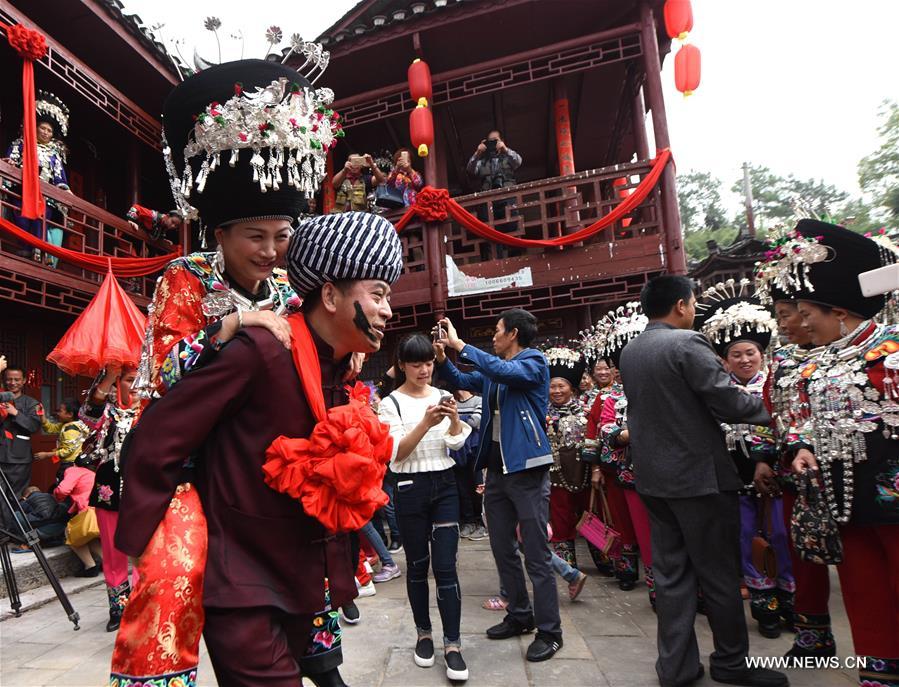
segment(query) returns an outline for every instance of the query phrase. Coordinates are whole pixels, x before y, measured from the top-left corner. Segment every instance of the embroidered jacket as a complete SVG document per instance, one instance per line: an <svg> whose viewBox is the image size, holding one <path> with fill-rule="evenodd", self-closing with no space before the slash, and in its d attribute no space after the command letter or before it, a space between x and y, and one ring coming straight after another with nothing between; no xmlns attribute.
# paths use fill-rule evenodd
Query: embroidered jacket
<svg viewBox="0 0 899 687"><path fill-rule="evenodd" d="M622 444L619 440L620 433L627 429L627 397L622 392L608 395L603 404L600 419L600 430L599 457L600 465L608 472L614 474L620 485L626 488L634 489L634 471L629 444Z"/></svg>
<svg viewBox="0 0 899 687"><path fill-rule="evenodd" d="M600 390L595 398L587 416L587 425L583 455L584 460L595 465L603 466L600 453L601 449L601 439L600 430L602 423L601 417L605 401L612 395L620 396L624 393L620 384L613 384Z"/></svg>
<svg viewBox="0 0 899 687"><path fill-rule="evenodd" d="M801 366L799 383L807 398L791 429L815 454L824 484L825 496L834 518L840 523L865 524L899 524L899 374L899 327L882 325L867 320L848 336L827 347L819 354Z"/></svg>
<svg viewBox="0 0 899 687"><path fill-rule="evenodd" d="M584 477L577 483L573 484L568 481L562 465L563 458L561 453L565 453L580 461L583 448L587 419L579 400L575 398L568 403L562 406L549 405L546 419L547 435L553 455L553 464L550 468L550 477L552 485L564 488L572 492L578 492L584 489L589 481L589 471L583 470Z"/></svg>
<svg viewBox="0 0 899 687"><path fill-rule="evenodd" d="M755 494L755 489L753 483L756 463L763 462L774 468L778 454L774 432L770 426L742 424L722 424L727 445L744 486L742 494ZM754 396L762 398L768 376L766 371L761 371L745 384L731 374L731 384L744 389Z"/></svg>
<svg viewBox="0 0 899 687"><path fill-rule="evenodd" d="M397 168L394 168L387 177L387 185L392 186L402 192L405 206L409 207L415 203L417 192L421 190L424 184L421 175L412 168L411 175L401 171Z"/></svg>
<svg viewBox="0 0 899 687"><path fill-rule="evenodd" d="M65 155L64 148L54 140L47 144L37 143L38 165L38 172L40 180L58 187L63 190L69 190L68 180L64 166L65 162ZM10 145L7 151L7 156L14 165L21 168L23 163L22 157L23 139L17 138ZM47 198L47 204L63 213L68 213L68 208L53 199Z"/></svg>
<svg viewBox="0 0 899 687"><path fill-rule="evenodd" d="M214 252L198 252L172 261L158 280L154 294L151 315L148 322L148 335L144 345L139 376L142 383L148 378L150 389L162 395L188 371L206 363L222 345L216 337L221 329L221 320L236 309L229 284L213 267ZM301 302L290 286L284 271L276 269L271 277L264 282L255 300L247 300L247 309L272 309L276 312L296 312Z"/></svg>
<svg viewBox="0 0 899 687"><path fill-rule="evenodd" d="M89 432L88 428L82 421L78 420L67 422L53 422L42 416L42 429L45 434L58 435L57 446L54 455L54 462L60 461L64 463L73 462L81 452L82 445Z"/></svg>

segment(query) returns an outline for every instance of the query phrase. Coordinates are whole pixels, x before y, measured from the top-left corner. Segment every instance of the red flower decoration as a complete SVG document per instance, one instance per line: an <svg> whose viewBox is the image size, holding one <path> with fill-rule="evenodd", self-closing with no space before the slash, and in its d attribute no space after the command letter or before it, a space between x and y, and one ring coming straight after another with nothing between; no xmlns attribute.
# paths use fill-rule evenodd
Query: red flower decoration
<svg viewBox="0 0 899 687"><path fill-rule="evenodd" d="M331 532L357 531L369 521L377 509L387 504L388 499L381 486L392 451L393 442L387 425L381 423L369 405L369 388L358 381L350 391L349 404L333 407L328 412L327 419L317 424L308 439L292 439L282 435L275 440L266 452L267 459L263 467L265 482L275 490L287 494L301 502L306 513L315 518Z"/></svg>
<svg viewBox="0 0 899 687"><path fill-rule="evenodd" d="M7 36L10 46L16 50L23 59L32 61L42 59L47 52L47 46L44 36L39 32L35 30L27 28L21 25L13 25L8 27L7 32Z"/></svg>
<svg viewBox="0 0 899 687"><path fill-rule="evenodd" d="M435 188L431 186L425 186L416 196L415 204L412 206L412 210L426 222L442 222L446 220L447 216L447 212L446 205L450 198L448 190Z"/></svg>

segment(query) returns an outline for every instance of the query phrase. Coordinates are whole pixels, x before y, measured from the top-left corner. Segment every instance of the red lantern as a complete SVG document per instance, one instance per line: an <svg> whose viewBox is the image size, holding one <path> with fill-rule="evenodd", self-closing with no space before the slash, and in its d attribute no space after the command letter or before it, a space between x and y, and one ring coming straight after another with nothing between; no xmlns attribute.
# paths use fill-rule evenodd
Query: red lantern
<svg viewBox="0 0 899 687"><path fill-rule="evenodd" d="M699 49L695 45L687 44L682 46L675 57L675 84L678 91L682 92L686 96L691 95L698 87L700 83L701 71L701 54Z"/></svg>
<svg viewBox="0 0 899 687"><path fill-rule="evenodd" d="M413 100L419 105L427 106L432 97L432 81L429 66L425 62L420 59L415 59L409 67L407 72L410 93Z"/></svg>
<svg viewBox="0 0 899 687"><path fill-rule="evenodd" d="M432 114L430 108L423 106L418 106L410 114L410 138L412 143L417 149L419 157L426 157L434 140L434 127Z"/></svg>
<svg viewBox="0 0 899 687"><path fill-rule="evenodd" d="M664 7L664 18L667 35L672 39L676 38L683 40L693 27L693 20L692 9L690 0L666 0Z"/></svg>

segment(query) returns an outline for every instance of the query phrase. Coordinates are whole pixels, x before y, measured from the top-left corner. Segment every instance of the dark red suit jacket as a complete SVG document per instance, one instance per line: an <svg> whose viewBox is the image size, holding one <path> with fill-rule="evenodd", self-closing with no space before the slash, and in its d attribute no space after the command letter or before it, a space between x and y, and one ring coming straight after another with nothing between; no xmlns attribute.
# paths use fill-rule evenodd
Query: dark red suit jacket
<svg viewBox="0 0 899 687"><path fill-rule="evenodd" d="M124 469L123 490L115 542L119 550L136 557L145 550L183 476L182 467L186 456L199 454L195 480L208 523L209 547L204 588L204 606L224 608L271 606L296 614L315 613L323 609L323 579L328 576L334 609L355 598L354 572L347 535L330 536L316 520L304 514L301 503L266 486L262 470L267 448L279 434L294 438L308 437L315 425L290 353L264 328L249 328L237 334L208 365L190 372L144 412L132 437ZM347 402L340 379L347 366L333 360L333 350L313 333L321 362L324 396L327 407Z"/></svg>

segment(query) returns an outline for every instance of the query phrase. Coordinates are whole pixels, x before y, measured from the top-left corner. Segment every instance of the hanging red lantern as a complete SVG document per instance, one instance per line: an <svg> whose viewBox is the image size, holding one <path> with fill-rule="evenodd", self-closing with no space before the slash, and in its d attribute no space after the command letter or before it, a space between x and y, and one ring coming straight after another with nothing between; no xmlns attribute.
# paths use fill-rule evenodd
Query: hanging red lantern
<svg viewBox="0 0 899 687"><path fill-rule="evenodd" d="M675 84L678 91L682 92L686 96L691 95L698 87L700 83L701 73L701 55L700 51L696 46L689 44L684 44L675 56Z"/></svg>
<svg viewBox="0 0 899 687"><path fill-rule="evenodd" d="M433 145L434 137L434 127L432 114L430 108L423 106L417 106L410 114L410 138L412 143L417 149L419 157L426 157L429 152L429 147Z"/></svg>
<svg viewBox="0 0 899 687"><path fill-rule="evenodd" d="M426 62L417 58L412 63L409 67L407 72L410 93L413 100L419 105L427 106L432 98L432 82L430 69Z"/></svg>
<svg viewBox="0 0 899 687"><path fill-rule="evenodd" d="M663 11L666 31L669 38L684 40L687 35L693 28L693 17L691 4L690 0L666 0Z"/></svg>

